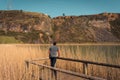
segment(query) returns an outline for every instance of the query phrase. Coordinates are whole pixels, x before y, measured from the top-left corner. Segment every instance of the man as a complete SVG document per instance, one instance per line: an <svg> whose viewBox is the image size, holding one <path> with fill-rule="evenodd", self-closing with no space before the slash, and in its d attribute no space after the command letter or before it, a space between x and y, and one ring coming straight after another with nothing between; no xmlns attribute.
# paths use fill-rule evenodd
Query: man
<svg viewBox="0 0 120 80"><path fill-rule="evenodd" d="M58 47L56 46L56 42L53 42L53 44L49 49L49 55L51 66L54 67L56 62L57 57L61 56L60 55L60 53Z"/></svg>

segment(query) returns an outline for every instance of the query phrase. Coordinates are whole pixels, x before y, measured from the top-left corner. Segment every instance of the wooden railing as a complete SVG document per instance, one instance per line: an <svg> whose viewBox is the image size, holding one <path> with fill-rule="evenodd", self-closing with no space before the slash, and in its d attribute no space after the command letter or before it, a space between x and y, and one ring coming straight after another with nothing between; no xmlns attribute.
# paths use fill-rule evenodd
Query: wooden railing
<svg viewBox="0 0 120 80"><path fill-rule="evenodd" d="M27 65L28 68L30 64L38 66L43 68L44 69L50 69L47 71L51 70L49 71L52 72L56 71L57 73L61 72L59 73L64 73L69 75L79 77L90 80L108 80L106 79L105 79L93 76L88 75L88 68L89 68L88 64L96 65L101 66L109 67L116 68L120 69L120 65L116 65L104 63L95 62L83 60L74 59L68 58L58 57L57 59L61 60L70 61L83 63L83 74L82 74L75 72L62 69L53 67L43 64L38 64L37 61L40 61L49 60L49 58L38 59L38 60L25 61ZM47 80L46 78L45 80ZM50 80L52 80L51 78Z"/></svg>
<svg viewBox="0 0 120 80"><path fill-rule="evenodd" d="M71 75L72 76L74 76L86 79L91 80L107 80L102 78L101 78L87 75L74 72L70 71L57 68L45 65L36 63L37 62L31 61L25 61L27 65L27 69L28 68L30 64L37 65L35 66L43 67L43 69L47 68L47 69L51 70L51 72L57 71L57 74L59 72ZM51 80L52 80L52 79L51 78Z"/></svg>
<svg viewBox="0 0 120 80"><path fill-rule="evenodd" d="M83 63L83 73L87 75L88 73L88 64L96 65L100 66L104 66L109 67L116 68L120 69L120 65L107 64L107 63L94 62L85 60L81 60L68 58L58 57L57 59L68 61L80 62Z"/></svg>

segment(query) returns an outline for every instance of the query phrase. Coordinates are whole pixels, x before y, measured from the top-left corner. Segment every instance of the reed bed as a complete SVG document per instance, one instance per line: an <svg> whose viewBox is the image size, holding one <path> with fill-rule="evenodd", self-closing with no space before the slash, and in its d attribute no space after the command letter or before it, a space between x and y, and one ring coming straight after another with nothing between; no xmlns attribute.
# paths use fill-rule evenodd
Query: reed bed
<svg viewBox="0 0 120 80"><path fill-rule="evenodd" d="M28 78L31 78L27 75L25 75L25 65L24 61L26 60L30 60L44 58L48 57L48 50L50 46L50 44L43 45L33 44L1 44L0 47L0 72L1 70L0 76L0 80L21 80L23 76L28 76L26 80L33 80ZM110 64L115 64L120 65L120 45L118 44L60 44L57 46L59 46L61 54L61 57L77 59L84 60L99 62L109 63ZM112 68L102 67L93 65L89 65L88 74L91 75L106 78L109 80L120 80L120 69L116 69ZM83 68L82 63L71 62L69 61L57 60L56 68L57 67L64 69L67 69L73 71L79 72L81 73L83 72ZM36 67L36 69L37 69L35 73L37 75L39 72L38 68ZM33 67L29 69L31 69L35 68L35 67Z"/></svg>
<svg viewBox="0 0 120 80"><path fill-rule="evenodd" d="M25 60L30 60L34 59L41 58L45 57L46 50L43 49L45 48L40 49L42 48L37 46L31 45L19 45L11 44L7 44L5 45L0 45L0 65L1 63L0 68L0 72L1 70L0 76L0 80L21 80L22 77L24 73L25 65Z"/></svg>
<svg viewBox="0 0 120 80"><path fill-rule="evenodd" d="M97 44L93 45L95 44L88 45L90 44L87 44L83 45L63 45L65 46L61 45L59 46L61 50L62 54L62 57L65 57L77 59L90 61L99 62L105 63L112 64L120 65L120 46L119 44L115 45L117 44L113 45L114 44L101 44L95 45ZM108 79L109 80L120 80L120 69L116 69L112 68L104 67L93 65L87 65L89 66L88 73L89 75L96 76ZM78 63L74 62L65 61L59 60L61 61L57 61L59 62L58 65L59 66L62 68L78 72L82 73L83 71L83 65L82 63ZM62 63L62 67L61 65Z"/></svg>

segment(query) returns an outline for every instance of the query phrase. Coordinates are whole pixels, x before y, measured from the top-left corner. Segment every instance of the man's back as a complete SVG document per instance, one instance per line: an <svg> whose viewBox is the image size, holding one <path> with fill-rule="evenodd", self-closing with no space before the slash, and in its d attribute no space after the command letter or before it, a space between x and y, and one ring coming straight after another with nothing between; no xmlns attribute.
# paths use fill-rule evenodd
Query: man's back
<svg viewBox="0 0 120 80"><path fill-rule="evenodd" d="M56 46L56 42L53 42L53 47L52 45L49 49L49 55L51 66L54 67L56 62L57 57L61 56L60 55L60 53L58 47Z"/></svg>
<svg viewBox="0 0 120 80"><path fill-rule="evenodd" d="M50 53L50 57L57 57L57 55L58 47L54 45L49 48Z"/></svg>

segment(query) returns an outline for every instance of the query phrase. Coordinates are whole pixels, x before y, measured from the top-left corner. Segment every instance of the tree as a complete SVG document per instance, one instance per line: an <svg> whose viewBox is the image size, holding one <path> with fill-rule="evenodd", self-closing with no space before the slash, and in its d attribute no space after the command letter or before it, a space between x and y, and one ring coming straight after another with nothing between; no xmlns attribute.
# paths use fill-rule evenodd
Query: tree
<svg viewBox="0 0 120 80"><path fill-rule="evenodd" d="M63 13L63 16L65 16L65 13Z"/></svg>

